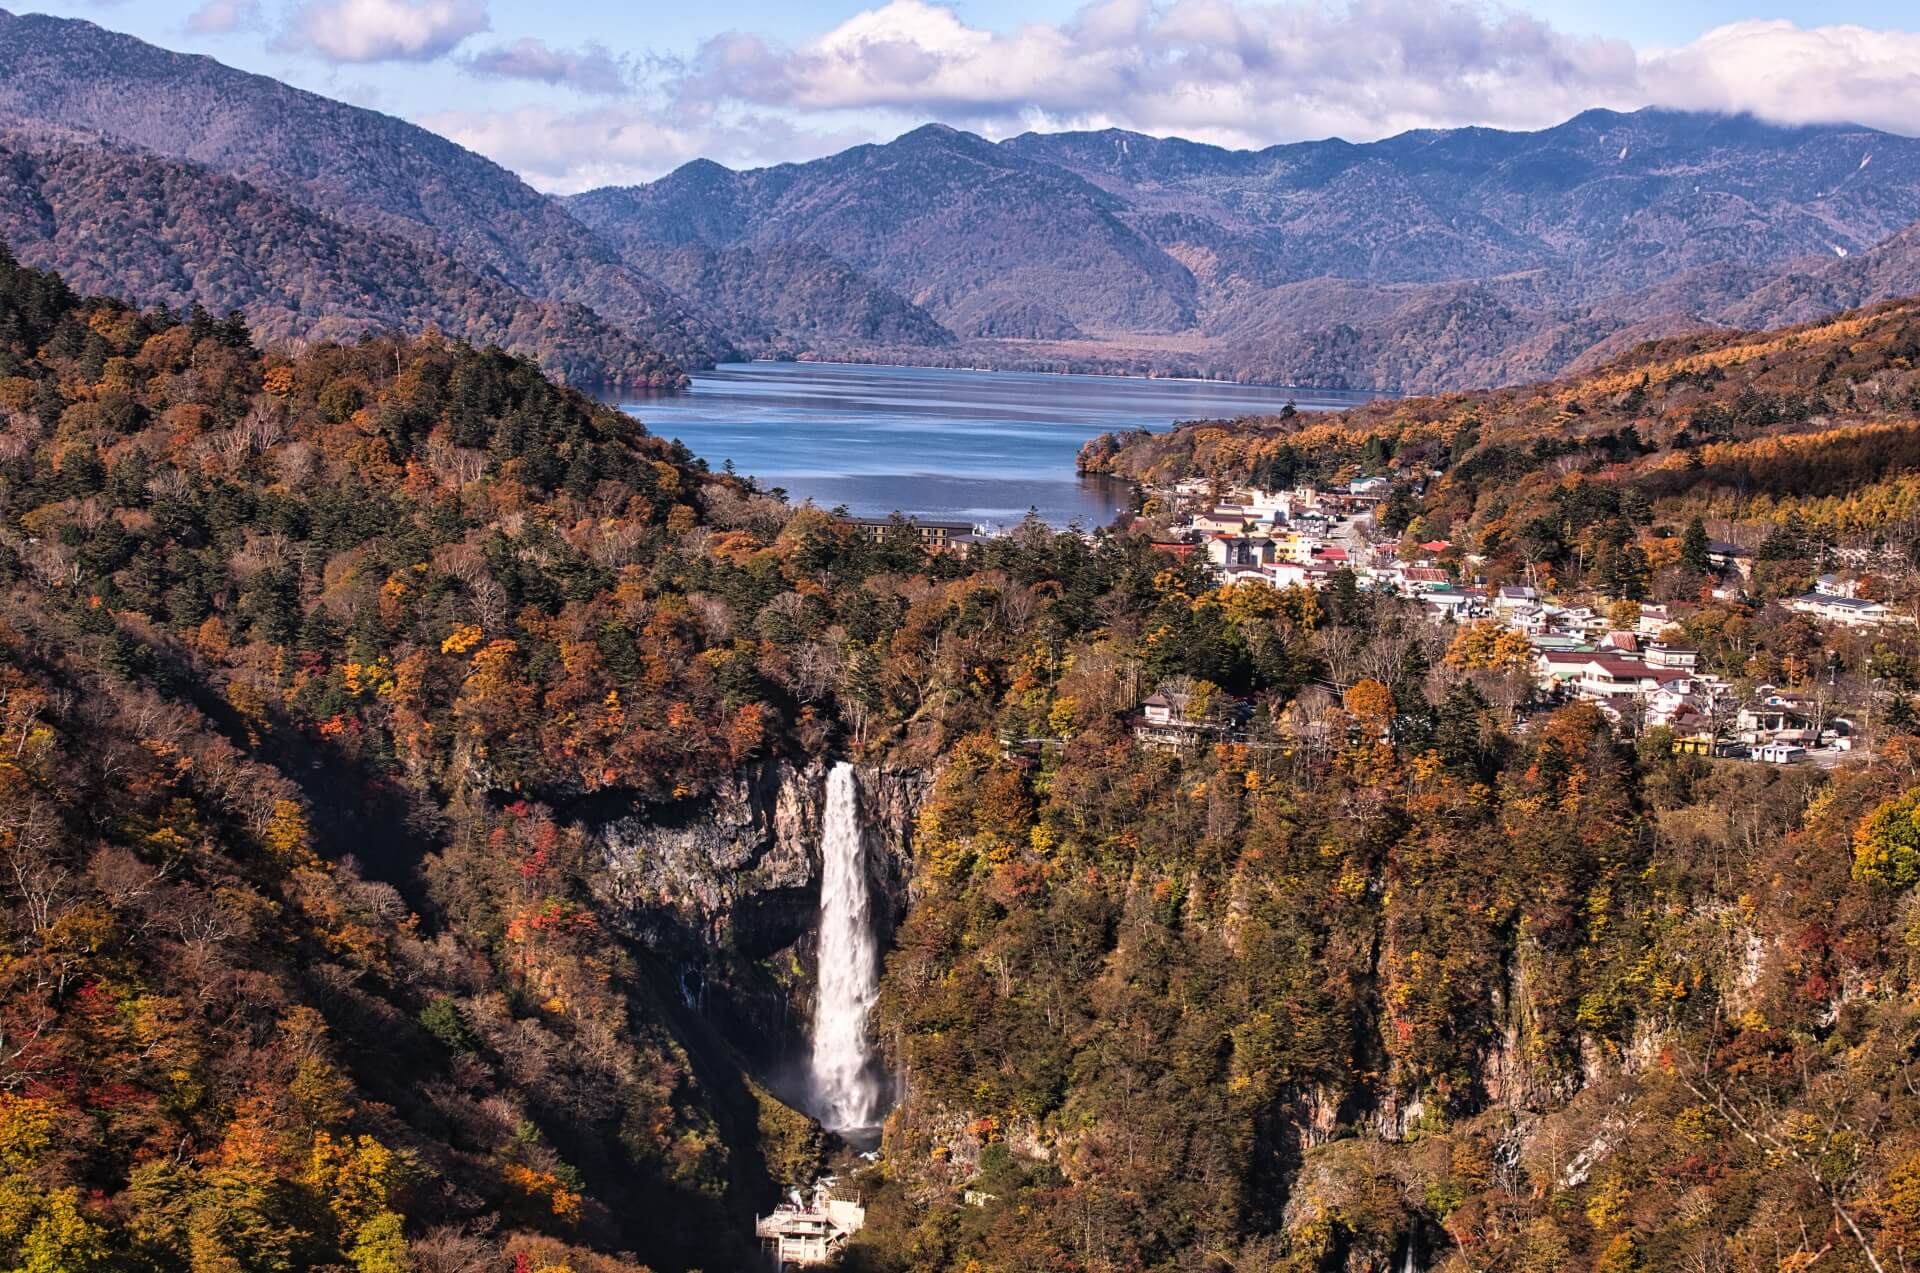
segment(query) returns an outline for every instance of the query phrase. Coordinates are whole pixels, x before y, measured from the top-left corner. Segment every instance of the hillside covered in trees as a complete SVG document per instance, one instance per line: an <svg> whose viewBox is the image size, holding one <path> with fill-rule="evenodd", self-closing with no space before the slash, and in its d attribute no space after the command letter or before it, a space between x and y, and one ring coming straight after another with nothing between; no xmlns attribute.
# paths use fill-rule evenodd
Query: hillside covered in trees
<svg viewBox="0 0 1920 1273"><path fill-rule="evenodd" d="M1376 402L1332 415L1197 423L1159 435L1104 435L1082 450L1081 468L1159 485L1191 476L1278 486L1371 473L1391 477L1401 489L1385 519L1392 533L1454 541L1457 556L1479 554L1491 582L1507 583L1531 566L1574 580L1612 547L1632 543L1657 562L1672 562L1677 525L1697 516L1756 549L1780 526L1795 526L1796 542L1776 541L1771 558L1796 562L1804 583L1822 552L1845 538L1858 547L1911 548L1920 530L1912 515L1920 479L1920 304L1908 298L1771 332L1718 331L1643 343L1584 377L1502 389Z"/></svg>
<svg viewBox="0 0 1920 1273"><path fill-rule="evenodd" d="M488 272L472 270L430 248L345 224L231 177L125 148L16 136L0 137L0 235L19 259L42 268L57 268L73 286L185 310L197 304L219 313L240 309L259 340L275 343L352 338L369 329L419 333L431 328L478 346L498 345L536 360L549 375L582 386L656 387L684 386L687 375L669 360L582 305L533 301Z"/></svg>
<svg viewBox="0 0 1920 1273"><path fill-rule="evenodd" d="M26 1269L720 1269L751 1262L751 1214L814 1173L831 1147L782 1091L770 1044L800 1042L812 953L773 914L818 885L800 872L721 912L767 865L703 875L696 851L744 782L837 756L918 795L874 1033L904 1076L849 1265L865 1270L1172 1269L1445 1270L1899 1268L1920 1239L1913 937L1920 740L1890 707L1872 758L1829 774L1684 758L1577 705L1521 723L1448 656L1448 633L1390 597L1216 585L1134 533L1057 534L1032 524L959 560L783 504L501 353L428 337L261 350L244 324L78 297L59 278L0 260L0 1254ZM1522 393L1376 405L1326 421L1211 427L1095 448L1098 465L1143 474L1386 466L1407 483L1404 525L1563 571L1652 542L1732 489L1810 564L1823 501L1870 474L1901 482L1915 352L1899 306L1764 340L1728 336L1644 351L1599 377ZM1708 658L1808 676L1808 631L1760 602L1725 605ZM1143 748L1129 714L1160 685L1245 724L1220 746ZM1920 691L1912 635L1841 641L1818 667Z"/></svg>
<svg viewBox="0 0 1920 1273"><path fill-rule="evenodd" d="M594 311L603 324L684 367L705 367L734 351L724 334L664 287L625 264L607 244L509 171L418 126L226 66L210 58L183 55L83 21L0 10L0 124L31 134L118 144L229 177L346 227L411 245L532 300Z"/></svg>

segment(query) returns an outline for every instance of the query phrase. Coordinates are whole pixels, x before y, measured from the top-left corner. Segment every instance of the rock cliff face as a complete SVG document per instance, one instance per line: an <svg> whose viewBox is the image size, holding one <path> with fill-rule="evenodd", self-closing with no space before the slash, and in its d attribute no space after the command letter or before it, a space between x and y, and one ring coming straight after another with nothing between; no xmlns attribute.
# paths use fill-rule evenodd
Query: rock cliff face
<svg viewBox="0 0 1920 1273"><path fill-rule="evenodd" d="M578 819L602 846L605 865L597 885L624 933L673 963L684 1006L709 1019L753 1061L771 1070L796 1051L810 1017L821 870L821 834L827 767L818 761L801 768L779 759L734 773L709 800L657 807L598 806ZM872 883L885 902L877 908L887 939L905 912L911 868L913 822L931 779L925 773L861 768L859 782Z"/></svg>
<svg viewBox="0 0 1920 1273"><path fill-rule="evenodd" d="M823 800L823 771L817 765L798 770L785 762L769 762L731 775L709 800L669 806L630 808L590 826L604 847L607 869L599 883L633 932L653 949L678 954L734 948L759 958L796 940L817 900L819 827Z"/></svg>
<svg viewBox="0 0 1920 1273"><path fill-rule="evenodd" d="M859 775L863 821L868 833L868 862L875 889L888 900L881 912L885 925L882 936L888 940L904 915L909 901L914 825L920 808L932 785L932 775L922 770L887 770L862 768Z"/></svg>

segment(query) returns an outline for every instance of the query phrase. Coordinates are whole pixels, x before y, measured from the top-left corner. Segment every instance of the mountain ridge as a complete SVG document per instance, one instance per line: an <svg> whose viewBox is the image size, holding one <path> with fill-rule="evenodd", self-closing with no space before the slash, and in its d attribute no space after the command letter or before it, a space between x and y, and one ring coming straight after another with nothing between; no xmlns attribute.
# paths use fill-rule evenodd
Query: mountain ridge
<svg viewBox="0 0 1920 1273"><path fill-rule="evenodd" d="M0 12L0 127L74 132L207 168L346 226L443 258L528 300L583 308L539 312L498 298L472 338L513 332L556 373L578 380L590 359L554 362L556 338L523 332L579 323L590 346L630 336L691 368L742 353L1151 374L1414 392L1518 382L1579 368L1635 339L1712 325L1771 326L1897 293L1910 278L1902 232L1920 220L1920 141L1853 124L1781 126L1750 117L1658 110L1589 110L1544 130L1425 129L1364 143L1322 138L1243 151L1119 130L1020 135L997 142L938 123L812 161L738 170L696 159L653 182L550 199L492 162L420 127L76 20ZM301 298L245 295L264 330L292 329ZM85 255L34 257L87 277Z"/></svg>
<svg viewBox="0 0 1920 1273"><path fill-rule="evenodd" d="M679 361L698 367L735 352L729 340L667 289L638 272L575 220L508 170L424 128L230 67L209 57L176 53L84 21L0 12L0 121L83 130L225 173L362 228L415 242L498 277L535 298L584 304Z"/></svg>
<svg viewBox="0 0 1920 1273"><path fill-rule="evenodd" d="M1174 330L1191 321L1193 281L1182 266L1151 249L1119 223L1119 201L1073 173L1027 162L972 134L928 125L882 145L861 145L813 163L783 165L720 177L711 167L684 167L650 187L594 192L567 199L568 210L605 235L626 222L639 236L677 244L691 235L717 246L812 243L902 294L963 336L997 301L1041 295L1079 325ZM1041 275L1030 260L1006 250L1012 241L1045 244L1051 264ZM724 214L688 204L727 198Z"/></svg>
<svg viewBox="0 0 1920 1273"><path fill-rule="evenodd" d="M1365 144L1330 138L1242 151L1118 130L1019 135L997 143L942 125L813 161L738 171L701 159L642 186L601 189L568 198L568 208L605 235L771 249L800 242L836 255L930 310L988 363L1150 371L1407 391L1461 388L1559 373L1629 332L1662 334L1704 324L1785 322L1807 310L1781 291L1774 311L1714 288L1692 305L1677 284L1742 271L1760 291L1776 276L1821 275L1839 307L1869 298L1820 263L1858 257L1920 219L1920 141L1856 125L1777 126L1755 118L1649 109L1630 113L1595 109L1536 132L1474 128L1412 131ZM990 168L992 215L957 200L947 211L937 255L912 233L914 200ZM1423 348L1439 312L1447 311L1448 348ZM1079 227L1073 235L1028 234L1051 216ZM1484 288L1490 303L1461 308L1466 287ZM1087 306L1090 282L1104 303ZM1104 278L1089 259L1112 262Z"/></svg>
<svg viewBox="0 0 1920 1273"><path fill-rule="evenodd" d="M412 241L352 227L241 180L129 147L0 131L0 237L26 265L56 269L74 285L95 295L116 291L141 304L243 311L257 336L272 343L354 338L369 327L416 333L432 328L479 346L496 345L535 357L546 371L570 383L657 387L685 384L686 377L670 361L581 304L531 300L488 271L471 269Z"/></svg>

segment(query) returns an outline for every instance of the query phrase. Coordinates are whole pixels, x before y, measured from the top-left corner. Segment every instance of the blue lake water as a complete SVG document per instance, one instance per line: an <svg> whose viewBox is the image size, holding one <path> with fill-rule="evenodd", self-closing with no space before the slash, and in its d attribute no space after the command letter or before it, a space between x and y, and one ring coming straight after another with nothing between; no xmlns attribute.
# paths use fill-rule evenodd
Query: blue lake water
<svg viewBox="0 0 1920 1273"><path fill-rule="evenodd" d="M647 395L620 404L658 436L678 439L717 470L730 459L738 472L828 509L843 505L854 515L881 516L896 512L996 526L1014 525L1032 509L1051 524L1103 525L1125 506L1125 492L1112 482L1078 477L1073 462L1083 442L1103 432L1138 427L1161 430L1185 420L1271 414L1293 400L1302 410L1336 408L1366 400L1365 395L1189 381L810 363L741 363L694 375L691 390Z"/></svg>

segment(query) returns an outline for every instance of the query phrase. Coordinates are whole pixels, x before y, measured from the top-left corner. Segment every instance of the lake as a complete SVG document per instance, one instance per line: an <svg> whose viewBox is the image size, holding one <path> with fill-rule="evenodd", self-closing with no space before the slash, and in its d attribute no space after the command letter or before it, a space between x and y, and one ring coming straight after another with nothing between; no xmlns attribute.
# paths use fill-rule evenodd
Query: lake
<svg viewBox="0 0 1920 1273"><path fill-rule="evenodd" d="M811 363L731 363L694 376L691 390L643 396L620 404L658 436L678 439L717 470L730 460L738 472L828 509L843 505L854 515L882 516L895 512L1002 527L1017 523L1031 508L1052 525L1104 525L1126 506L1121 484L1076 475L1074 460L1083 442L1103 432L1138 427L1161 430L1183 420L1275 413L1292 400L1303 410L1344 407L1366 400L1368 395L1193 381Z"/></svg>

